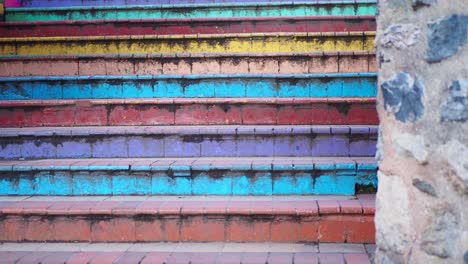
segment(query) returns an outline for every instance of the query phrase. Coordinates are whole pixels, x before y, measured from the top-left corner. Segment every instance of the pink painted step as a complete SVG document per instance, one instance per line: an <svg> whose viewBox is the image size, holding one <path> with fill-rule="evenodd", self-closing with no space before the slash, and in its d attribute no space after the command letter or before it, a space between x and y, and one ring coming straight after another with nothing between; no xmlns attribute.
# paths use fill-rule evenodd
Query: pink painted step
<svg viewBox="0 0 468 264"><path fill-rule="evenodd" d="M126 263L156 264L161 263L171 264L176 263L194 264L229 263L257 264L274 263L286 264L290 263L301 264L370 264L375 250L375 244L331 244L327 243L313 244L304 244L246 243L241 244L233 243L168 243L146 244L88 244L84 246L79 244L47 243L43 244L27 243L12 243L0 245L0 259L5 263L64 263L68 264L87 263Z"/></svg>
<svg viewBox="0 0 468 264"><path fill-rule="evenodd" d="M303 53L292 54L284 53L252 54L194 54L160 55L156 54L142 55L121 55L117 56L109 55L59 56L31 56L27 57L17 56L8 56L0 57L0 77L37 76L104 75L157 75L161 74L172 75L211 74L303 74L369 72L377 72L377 66L374 51L355 51L353 52L337 52Z"/></svg>

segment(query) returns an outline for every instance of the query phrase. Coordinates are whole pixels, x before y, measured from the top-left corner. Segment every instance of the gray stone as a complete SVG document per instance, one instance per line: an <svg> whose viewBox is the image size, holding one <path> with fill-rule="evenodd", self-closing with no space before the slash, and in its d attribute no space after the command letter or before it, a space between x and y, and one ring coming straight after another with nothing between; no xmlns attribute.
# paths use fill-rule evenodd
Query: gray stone
<svg viewBox="0 0 468 264"><path fill-rule="evenodd" d="M391 259L397 259L397 256L402 255L411 245L412 237L410 236L411 224L409 212L410 208L410 203L408 195L408 187L399 175L387 175L379 169L378 176L379 186L385 186L385 188L378 188L376 199L376 206L377 212L386 212L386 214L375 214L375 223L377 231L376 236L379 250L385 252L387 256L392 256ZM387 217L389 216L399 216L397 217Z"/></svg>
<svg viewBox="0 0 468 264"><path fill-rule="evenodd" d="M423 7L428 7L435 3L435 0L412 0L412 6L414 10L417 10Z"/></svg>
<svg viewBox="0 0 468 264"><path fill-rule="evenodd" d="M441 121L448 121L465 122L468 118L468 97L467 99L468 91L468 80L455 80L449 88L449 93L448 98L446 104L442 106L440 114Z"/></svg>
<svg viewBox="0 0 468 264"><path fill-rule="evenodd" d="M383 52L379 52L378 59L379 65L379 69L381 68L384 63L389 63L391 62L391 58L389 58L389 56Z"/></svg>
<svg viewBox="0 0 468 264"><path fill-rule="evenodd" d="M378 250L375 259L375 263L386 264L400 264L405 263L404 258L405 257L401 254L399 254L392 252L388 252L380 250Z"/></svg>
<svg viewBox="0 0 468 264"><path fill-rule="evenodd" d="M404 49L414 45L419 41L420 35L420 29L412 24L394 24L385 29L384 36L381 40L381 45L386 48L394 47L398 49Z"/></svg>
<svg viewBox="0 0 468 264"><path fill-rule="evenodd" d="M437 151L445 154L444 158L446 159L450 167L454 172L454 173L449 174L451 179L456 183L462 187L461 193L465 193L468 192L468 159L465 157L468 157L468 147L466 147L464 143L455 139L453 139L445 144L439 147Z"/></svg>
<svg viewBox="0 0 468 264"><path fill-rule="evenodd" d="M432 196L437 197L437 194L433 186L429 183L423 180L415 179L413 179L412 183L414 187L415 187L422 192L423 192Z"/></svg>
<svg viewBox="0 0 468 264"><path fill-rule="evenodd" d="M423 137L419 135L414 135L406 133L399 133L392 130L392 144L397 154L404 157L412 157L416 159L419 163L424 164L427 162L428 153L425 146L425 142Z"/></svg>
<svg viewBox="0 0 468 264"><path fill-rule="evenodd" d="M422 234L422 239L421 248L428 254L442 258L446 258L450 257L454 255L456 250L454 241L457 241L459 235L458 233L459 227L458 220L455 214L448 210L442 210L434 214L433 220L428 227Z"/></svg>
<svg viewBox="0 0 468 264"><path fill-rule="evenodd" d="M406 9L408 7L411 0L387 0L389 6L395 9L402 10Z"/></svg>
<svg viewBox="0 0 468 264"><path fill-rule="evenodd" d="M389 80L383 83L381 87L383 93L384 105L385 110L393 112L397 120L404 122L415 122L423 115L424 111L423 99L424 89L422 84L419 80L414 78L409 74L404 72L400 72Z"/></svg>
<svg viewBox="0 0 468 264"><path fill-rule="evenodd" d="M428 47L426 60L430 63L439 62L456 54L460 47L468 43L468 15L453 15L429 24L428 25Z"/></svg>
<svg viewBox="0 0 468 264"><path fill-rule="evenodd" d="M384 152L383 145L383 137L381 129L379 127L378 133L378 137L376 147L376 153L375 158L379 164L383 159Z"/></svg>

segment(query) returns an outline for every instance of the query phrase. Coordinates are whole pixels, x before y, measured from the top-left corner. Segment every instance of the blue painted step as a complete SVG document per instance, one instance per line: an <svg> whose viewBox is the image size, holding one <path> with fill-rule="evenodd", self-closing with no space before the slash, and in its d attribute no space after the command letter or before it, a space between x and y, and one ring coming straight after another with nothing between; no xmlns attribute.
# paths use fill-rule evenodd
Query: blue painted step
<svg viewBox="0 0 468 264"><path fill-rule="evenodd" d="M162 157L193 157L228 156L232 157L257 156L374 156L376 150L377 126L211 126L199 127L195 126L143 127L83 127L7 128L0 130L0 159L63 158L127 158Z"/></svg>
<svg viewBox="0 0 468 264"><path fill-rule="evenodd" d="M39 100L56 99L100 99L161 98L242 98L247 97L266 98L307 97L320 98L353 97L375 97L377 92L377 75L373 73L348 73L344 74L314 74L292 75L192 75L188 76L174 75L140 76L84 76L62 77L34 77L0 78L0 100L20 100L35 99Z"/></svg>
<svg viewBox="0 0 468 264"><path fill-rule="evenodd" d="M314 194L327 195L354 195L356 184L376 184L376 166L373 158L291 158L287 157L273 158L249 158L216 158L112 159L52 160L18 161L0 161L0 195L310 195Z"/></svg>

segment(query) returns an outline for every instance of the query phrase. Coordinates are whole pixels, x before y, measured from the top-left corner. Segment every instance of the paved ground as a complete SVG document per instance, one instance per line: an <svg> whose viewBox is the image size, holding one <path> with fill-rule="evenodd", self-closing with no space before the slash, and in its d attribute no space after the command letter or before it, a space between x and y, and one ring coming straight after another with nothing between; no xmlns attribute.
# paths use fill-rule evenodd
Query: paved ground
<svg viewBox="0 0 468 264"><path fill-rule="evenodd" d="M193 264L198 263L250 263L267 264L279 263L283 264L292 263L296 264L307 263L333 264L337 263L350 264L366 264L371 263L373 253L376 245L370 244L342 244L322 243L318 244L284 243L96 243L92 244L88 243L1 243L0 248L0 263L89 263L164 263L168 264L179 263Z"/></svg>
<svg viewBox="0 0 468 264"><path fill-rule="evenodd" d="M152 200L161 201L299 201L322 200L345 200L356 199L356 196L321 195L293 196L276 196L278 195L270 196L162 196L156 195L158 196L0 196L0 201L4 202L8 201L12 202L17 201L32 201L36 202L41 201L91 201L99 202L104 201L154 201ZM375 195L366 195L370 197Z"/></svg>

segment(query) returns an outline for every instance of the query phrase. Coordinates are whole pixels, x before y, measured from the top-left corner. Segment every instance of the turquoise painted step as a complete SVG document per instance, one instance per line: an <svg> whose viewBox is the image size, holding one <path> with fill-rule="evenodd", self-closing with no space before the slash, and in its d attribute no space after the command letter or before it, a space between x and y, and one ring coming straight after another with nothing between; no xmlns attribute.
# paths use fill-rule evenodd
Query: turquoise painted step
<svg viewBox="0 0 468 264"><path fill-rule="evenodd" d="M37 100L58 99L114 99L137 98L240 98L248 97L263 98L279 97L281 98L292 97L334 98L339 97L375 97L377 92L377 75L373 73L349 73L345 74L315 74L293 75L211 75L171 76L167 75L147 76L86 76L64 77L34 77L0 78L0 100L24 100L33 99Z"/></svg>
<svg viewBox="0 0 468 264"><path fill-rule="evenodd" d="M375 180L376 168L373 158L292 158L284 157L277 159L252 157L231 159L227 158L163 159L116 159L55 160L23 161L0 161L0 195L268 195L354 195L356 184L360 184L362 178Z"/></svg>
<svg viewBox="0 0 468 264"><path fill-rule="evenodd" d="M298 16L372 16L376 15L376 1L362 1L354 2L332 1L325 2L299 3L258 3L214 4L170 5L148 6L118 6L96 7L68 7L46 8L10 8L6 10L5 19L10 22L31 21L86 20L133 19L155 19L204 18L252 17L274 17L281 16L285 17Z"/></svg>

